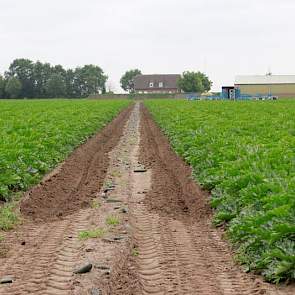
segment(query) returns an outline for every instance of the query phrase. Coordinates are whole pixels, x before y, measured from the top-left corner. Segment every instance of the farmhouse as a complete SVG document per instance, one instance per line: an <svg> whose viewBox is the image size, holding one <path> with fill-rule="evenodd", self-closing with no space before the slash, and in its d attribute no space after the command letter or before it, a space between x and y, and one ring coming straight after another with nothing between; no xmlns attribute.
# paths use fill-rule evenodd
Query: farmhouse
<svg viewBox="0 0 295 295"><path fill-rule="evenodd" d="M135 91L138 93L179 93L180 91L178 87L177 82L178 80L181 76L177 74L155 74L153 75L139 75L135 77L134 82Z"/></svg>
<svg viewBox="0 0 295 295"><path fill-rule="evenodd" d="M295 97L295 75L276 75L266 74L268 75L237 76L235 80L235 85L234 87L236 92L242 95L261 96L267 96L290 97Z"/></svg>

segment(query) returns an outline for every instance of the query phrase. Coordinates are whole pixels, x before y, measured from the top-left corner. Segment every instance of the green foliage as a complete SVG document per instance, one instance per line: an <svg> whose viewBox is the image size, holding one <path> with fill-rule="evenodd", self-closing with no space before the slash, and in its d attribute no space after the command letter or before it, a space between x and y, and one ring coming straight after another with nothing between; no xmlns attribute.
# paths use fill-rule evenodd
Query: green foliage
<svg viewBox="0 0 295 295"><path fill-rule="evenodd" d="M11 85L5 92L1 91L3 87L3 83L0 77L0 98L48 98L67 97L72 98L87 97L93 94L103 93L105 90L105 84L108 78L100 67L93 65L87 65L73 69L66 70L60 65L53 66L48 63L36 62L26 59L15 59L11 64L8 70L5 74L6 79L5 80L7 85L11 81L16 81L16 78L21 84L21 88L16 95L13 87Z"/></svg>
<svg viewBox="0 0 295 295"><path fill-rule="evenodd" d="M295 101L259 102L252 102L203 101L197 102L162 100L147 100L145 103L161 127L169 138L176 152L184 158L193 168L194 177L199 183L212 192L212 205L216 210L214 221L216 225L227 224L228 236L236 248L238 260L249 270L253 270L264 275L267 280L274 282L295 279L295 107Z"/></svg>
<svg viewBox="0 0 295 295"><path fill-rule="evenodd" d="M134 79L137 75L141 75L142 74L140 70L138 69L133 69L135 70L130 70L125 73L121 78L120 82L121 86L122 89L130 93L134 93Z"/></svg>
<svg viewBox="0 0 295 295"><path fill-rule="evenodd" d="M7 231L12 229L19 220L18 214L16 212L14 203L9 203L11 204L6 204L0 207L0 230Z"/></svg>
<svg viewBox="0 0 295 295"><path fill-rule="evenodd" d="M66 95L66 84L64 78L61 74L52 74L47 81L45 85L45 92L47 97L50 98L65 97Z"/></svg>
<svg viewBox="0 0 295 295"><path fill-rule="evenodd" d="M85 65L85 66L81 68L77 68L75 71L76 78L75 83L78 83L81 97L87 97L90 95L97 94L100 92L105 93L105 84L107 80L108 77L104 75L104 74L101 68L97 66L91 65Z"/></svg>
<svg viewBox="0 0 295 295"><path fill-rule="evenodd" d="M101 203L96 199L93 199L91 202L91 207L92 209L96 209L101 207Z"/></svg>
<svg viewBox="0 0 295 295"><path fill-rule="evenodd" d="M8 201L12 195L19 191L25 191L31 186L39 181L43 175L53 169L59 162L63 161L74 148L84 142L88 137L101 129L117 115L119 111L128 105L130 101L116 100L107 101L99 100L32 100L21 101L0 101L0 107L1 111L0 122L0 199Z"/></svg>
<svg viewBox="0 0 295 295"><path fill-rule="evenodd" d="M20 97L22 97L29 98L34 97L34 74L33 76L34 69L34 65L32 61L28 59L20 58L21 59L16 59L10 64L8 72L6 72L7 79L14 78L18 79L19 80L21 84Z"/></svg>
<svg viewBox="0 0 295 295"><path fill-rule="evenodd" d="M110 226L115 226L120 224L120 221L118 217L113 215L109 216L106 218L106 224Z"/></svg>
<svg viewBox="0 0 295 295"><path fill-rule="evenodd" d="M204 73L198 72L193 72L187 71L182 74L182 75L178 82L178 87L183 91L187 93L201 93L209 91L211 89L212 83L209 79Z"/></svg>
<svg viewBox="0 0 295 295"><path fill-rule="evenodd" d="M131 255L135 257L138 257L140 253L139 252L138 248L134 247L132 250Z"/></svg>
<svg viewBox="0 0 295 295"><path fill-rule="evenodd" d="M98 229L90 230L80 231L78 235L78 237L80 240L84 240L98 238L102 238L106 233L105 229L101 228L96 228Z"/></svg>
<svg viewBox="0 0 295 295"><path fill-rule="evenodd" d="M15 78L16 77L12 77L8 79L5 84L5 92L8 98L18 98L21 92L22 86L22 85L19 79Z"/></svg>
<svg viewBox="0 0 295 295"><path fill-rule="evenodd" d="M0 74L0 99L3 98L4 98L5 94L5 80Z"/></svg>

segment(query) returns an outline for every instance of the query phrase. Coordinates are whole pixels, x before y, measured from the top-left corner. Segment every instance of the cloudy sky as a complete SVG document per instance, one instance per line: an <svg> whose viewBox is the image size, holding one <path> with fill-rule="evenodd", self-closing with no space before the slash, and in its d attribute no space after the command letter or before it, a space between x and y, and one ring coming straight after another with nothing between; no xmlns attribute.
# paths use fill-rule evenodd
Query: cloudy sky
<svg viewBox="0 0 295 295"><path fill-rule="evenodd" d="M120 92L119 79L124 71L131 68L139 68L145 73L180 73L186 70L200 70L206 72L214 83L213 89L218 90L222 84L232 85L236 74L264 74L270 69L275 74L295 74L295 0L289 0L24 0L0 0L0 73L4 72L14 58L23 57L71 67L92 63L101 66L108 75L110 86Z"/></svg>

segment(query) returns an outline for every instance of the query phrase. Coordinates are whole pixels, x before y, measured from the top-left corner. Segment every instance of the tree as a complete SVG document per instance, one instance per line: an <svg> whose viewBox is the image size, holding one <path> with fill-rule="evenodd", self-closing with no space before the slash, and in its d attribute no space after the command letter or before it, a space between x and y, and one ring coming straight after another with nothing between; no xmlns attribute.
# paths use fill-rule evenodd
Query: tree
<svg viewBox="0 0 295 295"><path fill-rule="evenodd" d="M182 91L187 92L191 92L200 93L211 90L212 83L209 79L204 73L198 72L193 72L187 71L182 74L182 75L178 82L178 86Z"/></svg>
<svg viewBox="0 0 295 295"><path fill-rule="evenodd" d="M70 69L66 71L65 75L66 93L66 97L74 98L79 97L79 91L78 83L75 82L75 71L71 69Z"/></svg>
<svg viewBox="0 0 295 295"><path fill-rule="evenodd" d="M66 83L64 77L59 73L56 73L52 74L46 83L45 90L46 88L46 97L51 98L65 97L66 95Z"/></svg>
<svg viewBox="0 0 295 295"><path fill-rule="evenodd" d="M46 91L47 93L46 85L52 73L52 69L50 64L48 63L42 63L38 61L33 65L33 71L34 89L34 93L33 97L38 98L42 98L46 97Z"/></svg>
<svg viewBox="0 0 295 295"><path fill-rule="evenodd" d="M85 65L84 67L80 68L76 68L75 73L75 85L79 84L78 85L78 87L80 94L80 96L85 97L89 96L90 95L97 94L101 92L105 92L106 87L105 86L106 82L108 78L100 67L93 65Z"/></svg>
<svg viewBox="0 0 295 295"><path fill-rule="evenodd" d="M122 76L120 81L121 87L124 90L130 93L133 93L135 89L134 88L134 79L137 75L141 75L142 74L140 70L138 69L133 69L128 71Z"/></svg>
<svg viewBox="0 0 295 295"><path fill-rule="evenodd" d="M18 79L14 77L10 77L12 78L8 78L6 83L5 90L6 95L7 93L8 98L18 98L20 94L22 89L22 85L19 79Z"/></svg>
<svg viewBox="0 0 295 295"><path fill-rule="evenodd" d="M0 75L0 99L3 98L5 98L5 82L4 78Z"/></svg>
<svg viewBox="0 0 295 295"><path fill-rule="evenodd" d="M34 65L32 61L28 59L15 59L11 64L9 68L8 72L6 72L6 76L8 79L14 77L18 79L21 83L22 87L21 91L18 95L23 98L27 97L30 98L34 97Z"/></svg>
<svg viewBox="0 0 295 295"><path fill-rule="evenodd" d="M89 65L79 68L66 70L60 65L53 66L48 63L43 63L39 61L33 62L28 59L15 59L10 65L9 70L5 74L5 80L3 83L0 76L0 98L6 95L3 89L6 80L10 80L12 77L18 79L21 83L22 88L16 97L25 98L42 98L65 97L71 97L75 98L80 97L86 97L92 94L102 93L106 92L106 88L105 84L108 78L100 67L93 65Z"/></svg>

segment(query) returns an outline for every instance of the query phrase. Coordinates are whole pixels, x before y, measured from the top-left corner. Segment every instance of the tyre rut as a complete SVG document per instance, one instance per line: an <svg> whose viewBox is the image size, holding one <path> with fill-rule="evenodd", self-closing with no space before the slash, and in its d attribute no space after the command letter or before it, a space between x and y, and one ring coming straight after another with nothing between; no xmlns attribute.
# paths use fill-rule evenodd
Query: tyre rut
<svg viewBox="0 0 295 295"><path fill-rule="evenodd" d="M22 294L71 294L77 277L72 272L86 259L84 253L84 242L78 238L80 231L88 229L96 224L104 224L106 216L112 209L106 204L103 209L97 208L81 209L86 201L93 199L100 191L106 172L106 166L109 161L108 153L120 139L125 125L130 115L131 108L121 113L118 117L99 134L95 136L75 151L65 163L43 182L32 190L22 203L23 213L27 212L28 216L24 215L23 223L16 231L5 234L5 244L9 250L5 257L0 257L0 277L9 276L13 278L13 284L0 285L0 294L11 295ZM90 149L93 151L86 159L82 158L84 153ZM37 205L41 205L40 210L44 216L40 216L40 212L31 212L30 209L39 209ZM65 174L75 165L75 170L68 175ZM50 200L42 200L39 196L48 197ZM59 211L63 211L61 216L56 216ZM73 185L74 189L68 190ZM75 201L80 198L79 203ZM102 138L102 142L97 140ZM80 163L81 167L77 170ZM50 199L56 193L55 197Z"/></svg>
<svg viewBox="0 0 295 295"><path fill-rule="evenodd" d="M221 237L221 233L211 226L211 211L208 201L208 194L200 189L191 178L191 170L171 149L169 143L146 110L137 103L130 115L125 114L125 119L117 122L121 130L111 142L117 144L102 159L101 152L109 149L97 148L78 175L71 183L75 183L74 191L67 188L62 192L68 196L57 205L65 207L65 216L51 222L52 212L46 216L50 221L45 223L25 222L18 231L7 235L6 242L12 246L7 258L0 259L0 275L10 275L14 277L13 284L0 286L0 294L14 295L18 294L77 295L97 293L116 295L162 295L171 294L238 295L262 294L277 295L293 295L292 288L272 286L263 282L259 277L243 273L239 267L234 264L229 246ZM91 228L106 228L106 218L111 215L119 218L119 224L115 227L108 227L105 239L98 239L82 241L78 238L79 232ZM64 201L77 191L81 194L95 196L95 201L101 205L97 208L81 209L81 202L65 206ZM86 262L93 262L94 269L87 275L74 275L72 271ZM97 178L97 166L103 167L104 182L101 175ZM106 199L115 199L117 203L108 203ZM74 204L77 206L75 212L70 214ZM24 246L20 246L21 240L26 242ZM109 165L108 170L105 167L106 160ZM45 191L52 185L45 185ZM114 237L121 238L115 241ZM59 176L54 176L55 181Z"/></svg>
<svg viewBox="0 0 295 295"><path fill-rule="evenodd" d="M38 221L50 221L63 218L69 214L75 213L78 209L87 207L92 199L98 188L102 187L109 163L108 153L117 145L123 133L124 127L130 115L131 107L127 108L129 109L124 110L109 124L100 132L89 139L86 143L82 145L73 152L58 169L58 173L52 175L52 177L46 178L38 185L31 189L22 200L20 208L22 213L26 216Z"/></svg>
<svg viewBox="0 0 295 295"><path fill-rule="evenodd" d="M154 122L147 110L141 107L140 150L134 149L134 162L135 169L139 162L148 170L144 173L132 175L135 188L132 194L130 203L132 220L131 224L134 244L138 252L133 267L136 271L141 289L136 293L123 293L119 291L111 294L199 294L209 295L218 294L228 295L237 294L241 295L260 294L292 294L291 288L285 287L277 287L263 282L260 277L244 273L233 261L230 249L226 242L222 240L221 233L211 226L211 211L208 201L208 194L200 189L192 179L191 170L171 149L168 141ZM124 272L128 272L127 266Z"/></svg>

